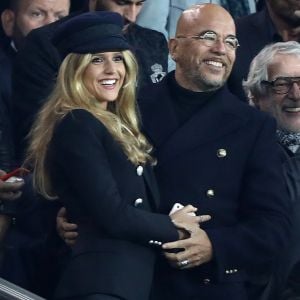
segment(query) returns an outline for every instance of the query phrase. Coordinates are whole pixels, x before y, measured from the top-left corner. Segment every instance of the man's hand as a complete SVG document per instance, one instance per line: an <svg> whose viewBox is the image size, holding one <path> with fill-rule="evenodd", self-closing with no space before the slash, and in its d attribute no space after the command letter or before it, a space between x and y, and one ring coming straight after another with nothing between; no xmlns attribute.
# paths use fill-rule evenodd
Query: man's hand
<svg viewBox="0 0 300 300"><path fill-rule="evenodd" d="M22 191L21 190L24 184L24 180L20 179L19 180L18 182L8 182L2 181L0 178L0 201L7 201L14 200L20 197L22 193ZM7 174L2 170L0 170L0 176Z"/></svg>
<svg viewBox="0 0 300 300"><path fill-rule="evenodd" d="M56 228L59 235L65 242L68 246L71 246L75 244L78 236L77 227L77 225L72 223L68 223L66 210L63 206L59 211L56 218Z"/></svg>
<svg viewBox="0 0 300 300"><path fill-rule="evenodd" d="M205 231L198 227L194 227L190 232L190 237L186 239L181 240L164 244L162 246L163 250L183 249L183 251L176 253L172 253L164 252L164 254L167 259L172 266L178 268L183 269L192 268L198 266L211 260L213 256L213 252L212 245Z"/></svg>

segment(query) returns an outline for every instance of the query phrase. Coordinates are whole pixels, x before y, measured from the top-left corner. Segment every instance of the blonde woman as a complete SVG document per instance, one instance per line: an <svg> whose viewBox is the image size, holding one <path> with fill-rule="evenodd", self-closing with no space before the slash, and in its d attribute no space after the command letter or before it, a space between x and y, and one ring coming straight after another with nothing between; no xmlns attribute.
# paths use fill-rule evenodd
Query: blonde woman
<svg viewBox="0 0 300 300"><path fill-rule="evenodd" d="M159 248L162 243L184 237L184 232L176 229L175 224L188 228L199 225L200 217L187 215L188 212L194 212L196 208L189 206L170 216L156 214L158 194L151 168L155 161L150 155L151 147L139 130L135 100L136 73L137 65L126 41L122 35L122 19L117 13L97 12L83 14L73 18L61 25L53 40L64 59L59 72L56 85L53 92L41 111L32 130L28 159L34 170L34 183L38 192L49 198L59 197L66 207L71 221L79 225L79 236L72 250L72 256L65 268L56 291L56 299L84 299L95 300L114 299L147 300L150 292L155 255L155 248Z"/></svg>

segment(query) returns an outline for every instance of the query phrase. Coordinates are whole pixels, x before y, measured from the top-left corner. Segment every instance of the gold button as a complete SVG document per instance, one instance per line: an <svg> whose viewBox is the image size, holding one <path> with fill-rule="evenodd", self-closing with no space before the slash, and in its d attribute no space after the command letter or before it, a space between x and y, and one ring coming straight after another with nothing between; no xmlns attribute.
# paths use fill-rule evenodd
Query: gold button
<svg viewBox="0 0 300 300"><path fill-rule="evenodd" d="M224 149L218 149L217 152L217 156L218 158L222 158L226 156L227 155L227 151Z"/></svg>
<svg viewBox="0 0 300 300"><path fill-rule="evenodd" d="M209 189L209 191L208 189L206 193L207 197L211 198L215 196L215 193L213 189Z"/></svg>

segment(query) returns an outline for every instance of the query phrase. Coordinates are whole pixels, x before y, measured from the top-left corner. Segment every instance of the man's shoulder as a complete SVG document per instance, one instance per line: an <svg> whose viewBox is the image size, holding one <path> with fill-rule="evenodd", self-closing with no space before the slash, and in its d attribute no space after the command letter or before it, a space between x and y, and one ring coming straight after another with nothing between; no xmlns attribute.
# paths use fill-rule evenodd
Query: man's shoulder
<svg viewBox="0 0 300 300"><path fill-rule="evenodd" d="M137 33L145 35L155 36L161 38L163 38L165 40L164 34L160 32L149 28L143 27L135 23L134 23L129 26L128 30L134 34Z"/></svg>
<svg viewBox="0 0 300 300"><path fill-rule="evenodd" d="M269 30L270 24L269 16L266 10L263 10L256 13L251 14L240 18L235 21L236 25L237 32L237 36L240 41L242 46L247 43L250 47L249 43L261 44L264 45L270 39L269 34ZM263 40L262 42L259 40Z"/></svg>
<svg viewBox="0 0 300 300"><path fill-rule="evenodd" d="M264 19L265 17L266 12L264 10L255 13L249 14L251 15L244 16L235 20L236 26L238 32L241 28L245 28L249 26L257 25L257 21Z"/></svg>
<svg viewBox="0 0 300 300"><path fill-rule="evenodd" d="M228 90L227 87L223 87L220 91L220 93L219 97L221 97L224 99L223 104L225 111L230 114L233 114L238 117L247 120L251 122L253 122L253 126L255 126L255 123L263 122L267 119L269 120L273 120L273 118L268 114L259 110L248 103L242 101Z"/></svg>
<svg viewBox="0 0 300 300"><path fill-rule="evenodd" d="M159 45L159 47L165 46L166 49L167 47L167 41L164 35L160 32L147 28L140 26L136 24L131 24L128 29L128 32L126 33L126 37L128 40L132 45L141 44L145 47L150 47L152 48L158 45Z"/></svg>

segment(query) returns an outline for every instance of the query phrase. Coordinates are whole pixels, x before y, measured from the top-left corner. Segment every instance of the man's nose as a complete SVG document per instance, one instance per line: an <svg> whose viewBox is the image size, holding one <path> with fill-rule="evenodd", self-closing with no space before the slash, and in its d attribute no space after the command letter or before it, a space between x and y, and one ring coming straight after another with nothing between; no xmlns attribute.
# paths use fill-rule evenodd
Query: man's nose
<svg viewBox="0 0 300 300"><path fill-rule="evenodd" d="M212 47L212 50L215 52L222 53L220 54L225 54L227 50L226 46L224 41L220 39L217 39Z"/></svg>
<svg viewBox="0 0 300 300"><path fill-rule="evenodd" d="M139 11L136 5L134 4L127 6L124 12L124 17L129 21L133 23L135 23L137 18L138 13Z"/></svg>
<svg viewBox="0 0 300 300"><path fill-rule="evenodd" d="M293 81L292 86L288 94L289 98L297 100L300 100L300 82L294 82Z"/></svg>

